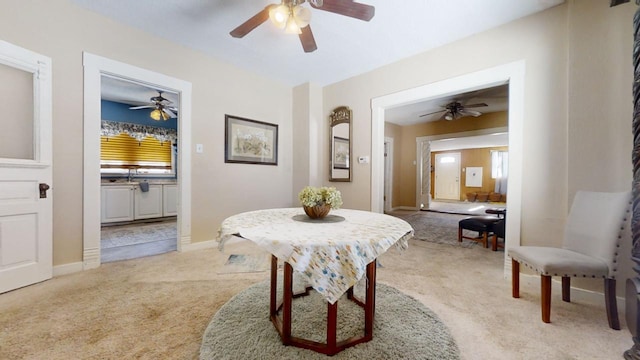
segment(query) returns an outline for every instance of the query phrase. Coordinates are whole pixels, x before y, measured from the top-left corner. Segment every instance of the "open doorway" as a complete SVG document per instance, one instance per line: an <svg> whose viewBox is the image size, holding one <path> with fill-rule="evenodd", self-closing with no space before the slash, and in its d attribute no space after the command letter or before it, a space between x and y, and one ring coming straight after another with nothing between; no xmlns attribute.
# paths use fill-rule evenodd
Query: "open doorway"
<svg viewBox="0 0 640 360"><path fill-rule="evenodd" d="M103 74L101 78L101 104L100 155L101 195L100 199L101 217L101 263L130 259L160 254L177 250L177 187L179 180L177 170L180 166L177 148L180 99L177 93L154 88L137 82Z"/></svg>
<svg viewBox="0 0 640 360"><path fill-rule="evenodd" d="M84 72L84 146L83 191L83 270L99 267L101 260L100 230L101 226L101 180L100 167L101 89L102 76L109 76L144 85L152 89L177 94L179 99L176 110L180 115L177 134L177 153L176 157L178 165L176 176L179 181L176 186L177 239L176 247L179 252L191 245L191 195L190 191L191 173L191 83L130 65L90 54L84 53L83 60Z"/></svg>
<svg viewBox="0 0 640 360"><path fill-rule="evenodd" d="M371 140L372 148L371 173L371 211L382 212L382 202L384 172L383 148L385 129L385 114L386 110L430 99L435 99L471 91L507 84L509 89L508 110L509 148L510 153L508 198L511 210L506 220L506 229L507 247L520 245L521 202L522 198L522 175L524 100L525 61L518 61L421 86L372 99L372 136ZM511 268L511 263L505 252L504 261L504 276L509 276Z"/></svg>

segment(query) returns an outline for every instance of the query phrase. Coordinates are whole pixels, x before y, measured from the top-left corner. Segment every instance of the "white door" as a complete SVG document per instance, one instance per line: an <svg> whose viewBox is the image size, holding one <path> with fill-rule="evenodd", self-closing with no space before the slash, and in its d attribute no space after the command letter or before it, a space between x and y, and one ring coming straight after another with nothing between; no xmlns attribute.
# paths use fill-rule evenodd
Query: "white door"
<svg viewBox="0 0 640 360"><path fill-rule="evenodd" d="M8 291L48 279L52 277L52 190L40 192L52 186L51 152L51 59L5 42L0 41L0 97L5 105L0 120L0 184L0 293Z"/></svg>
<svg viewBox="0 0 640 360"><path fill-rule="evenodd" d="M460 158L460 153L446 153L442 154L436 154L435 159L435 199L448 200L460 200Z"/></svg>

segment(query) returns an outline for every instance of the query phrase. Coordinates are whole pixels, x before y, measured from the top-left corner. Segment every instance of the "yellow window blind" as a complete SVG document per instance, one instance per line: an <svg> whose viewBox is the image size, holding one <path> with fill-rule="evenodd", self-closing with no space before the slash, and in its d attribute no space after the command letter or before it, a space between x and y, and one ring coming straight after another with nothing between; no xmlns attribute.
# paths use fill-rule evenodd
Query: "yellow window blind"
<svg viewBox="0 0 640 360"><path fill-rule="evenodd" d="M167 141L161 143L160 141L152 137L147 137L140 142L125 133L121 133L116 136L101 136L101 167L122 167L141 166L153 168L171 168L171 143Z"/></svg>

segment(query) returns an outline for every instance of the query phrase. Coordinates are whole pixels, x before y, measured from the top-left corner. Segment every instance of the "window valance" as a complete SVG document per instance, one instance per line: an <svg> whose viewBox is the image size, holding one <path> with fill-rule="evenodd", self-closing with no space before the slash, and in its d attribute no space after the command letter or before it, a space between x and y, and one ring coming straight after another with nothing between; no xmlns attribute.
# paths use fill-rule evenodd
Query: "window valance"
<svg viewBox="0 0 640 360"><path fill-rule="evenodd" d="M122 133L127 134L136 140L141 141L147 137L152 137L161 142L165 142L168 141L173 144L177 141L177 130L168 128L156 127L152 126L103 120L101 122L101 136L116 136Z"/></svg>

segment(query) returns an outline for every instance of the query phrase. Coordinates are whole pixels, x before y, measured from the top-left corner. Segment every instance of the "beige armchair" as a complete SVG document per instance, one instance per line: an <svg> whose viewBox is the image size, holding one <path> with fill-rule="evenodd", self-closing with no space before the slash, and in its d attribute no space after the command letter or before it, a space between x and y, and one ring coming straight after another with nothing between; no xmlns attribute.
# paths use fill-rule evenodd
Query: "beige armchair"
<svg viewBox="0 0 640 360"><path fill-rule="evenodd" d="M519 272L521 263L541 275L541 294L542 322L550 323L551 285L551 276L562 276L562 301L570 302L570 277L604 278L605 304L610 328L620 330L616 300L616 273L618 269L618 257L622 230L626 222L631 216L630 212L631 192L609 193L581 191L577 192L566 223L562 248L527 246L510 247L508 254L512 259L512 297L519 298Z"/></svg>

